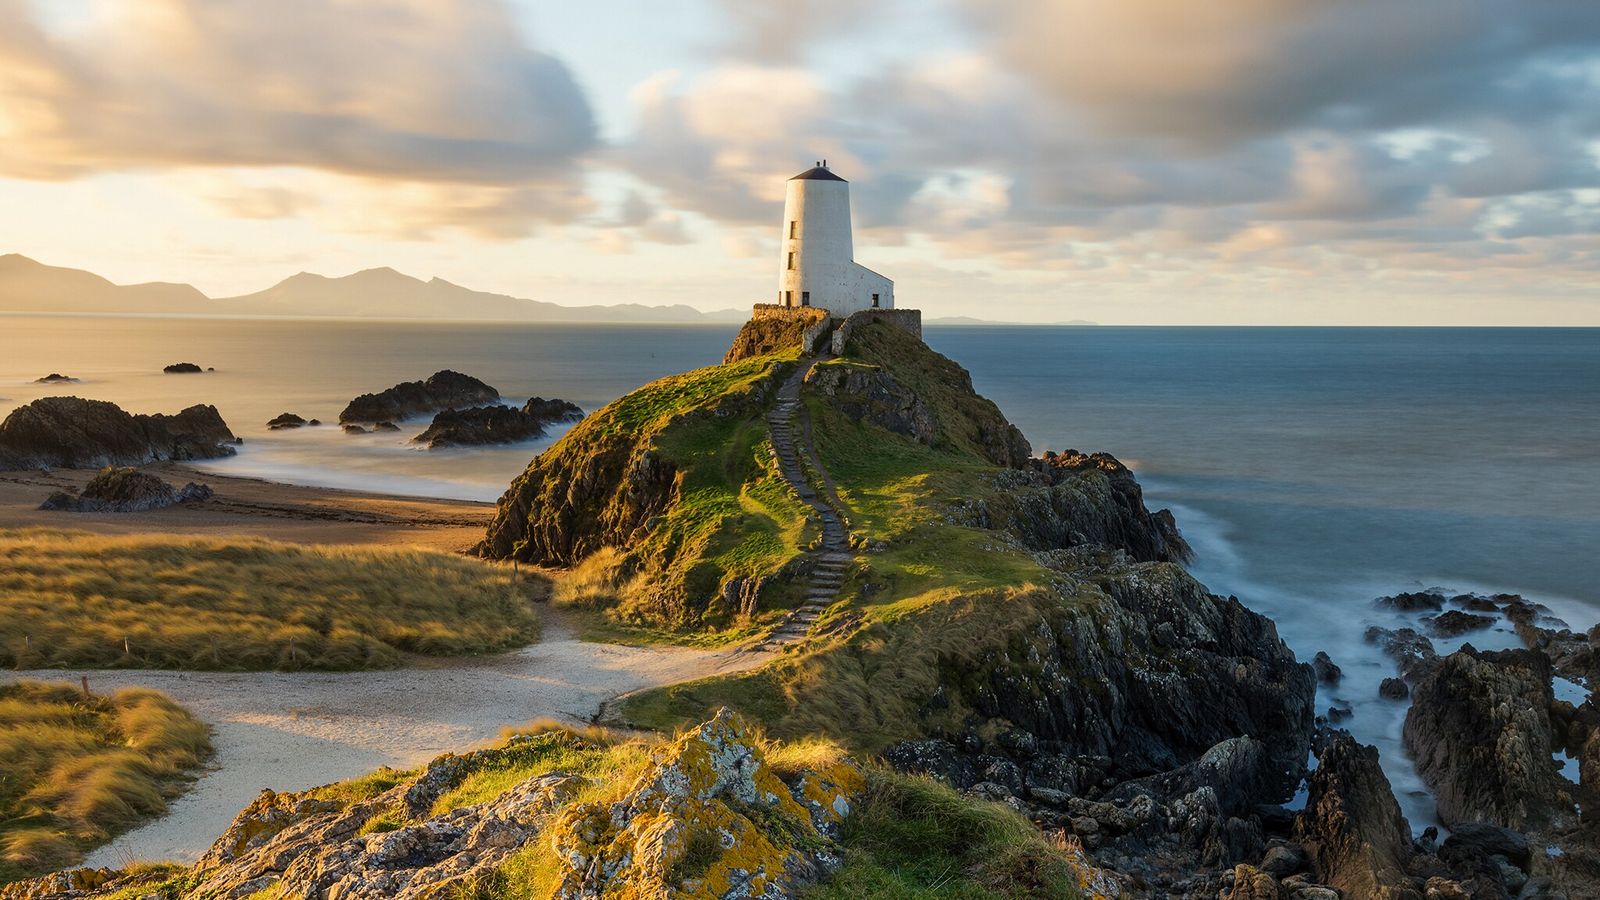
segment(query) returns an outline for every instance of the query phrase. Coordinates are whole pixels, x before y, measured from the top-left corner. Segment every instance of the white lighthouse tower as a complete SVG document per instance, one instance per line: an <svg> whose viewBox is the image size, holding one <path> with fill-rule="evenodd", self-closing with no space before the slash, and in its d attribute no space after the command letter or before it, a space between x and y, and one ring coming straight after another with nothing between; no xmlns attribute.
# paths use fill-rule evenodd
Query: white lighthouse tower
<svg viewBox="0 0 1600 900"><path fill-rule="evenodd" d="M843 318L861 310L893 308L893 281L854 262L848 182L830 171L824 161L788 180L780 246L778 304L788 308L813 307L827 310L834 318Z"/></svg>

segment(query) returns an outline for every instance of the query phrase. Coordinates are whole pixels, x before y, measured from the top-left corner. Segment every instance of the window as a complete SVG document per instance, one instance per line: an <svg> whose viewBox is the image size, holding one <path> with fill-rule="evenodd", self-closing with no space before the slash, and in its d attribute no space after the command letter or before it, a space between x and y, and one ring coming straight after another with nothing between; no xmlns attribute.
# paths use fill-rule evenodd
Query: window
<svg viewBox="0 0 1600 900"><path fill-rule="evenodd" d="M787 270L793 270L796 268L796 253L791 251L787 255Z"/></svg>
<svg viewBox="0 0 1600 900"><path fill-rule="evenodd" d="M802 299L801 306L810 307L810 295L809 291L802 291Z"/></svg>
<svg viewBox="0 0 1600 900"><path fill-rule="evenodd" d="M880 306L880 296L878 293L874 293L871 295L872 307L876 308Z"/></svg>
<svg viewBox="0 0 1600 900"><path fill-rule="evenodd" d="M797 221L792 219L789 223L788 237L791 239L797 238Z"/></svg>

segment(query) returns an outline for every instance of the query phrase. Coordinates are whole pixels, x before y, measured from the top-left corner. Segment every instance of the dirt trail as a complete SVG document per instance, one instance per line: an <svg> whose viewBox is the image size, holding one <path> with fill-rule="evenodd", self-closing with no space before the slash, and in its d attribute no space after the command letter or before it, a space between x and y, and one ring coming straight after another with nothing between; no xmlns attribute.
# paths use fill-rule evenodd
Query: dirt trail
<svg viewBox="0 0 1600 900"><path fill-rule="evenodd" d="M132 860L194 861L261 789L299 790L355 776L382 766L413 767L447 751L458 751L496 739L503 728L539 718L556 718L575 723L589 722L604 702L626 692L755 667L772 655L733 648L713 651L670 647L632 647L579 641L561 617L546 610L545 641L514 653L391 671L348 673L209 673L135 670L88 672L91 689L100 693L138 684L163 690L212 726L217 755L212 769L171 806L170 814L120 837L87 857L90 866L121 866ZM7 677L78 681L78 671L6 672Z"/></svg>

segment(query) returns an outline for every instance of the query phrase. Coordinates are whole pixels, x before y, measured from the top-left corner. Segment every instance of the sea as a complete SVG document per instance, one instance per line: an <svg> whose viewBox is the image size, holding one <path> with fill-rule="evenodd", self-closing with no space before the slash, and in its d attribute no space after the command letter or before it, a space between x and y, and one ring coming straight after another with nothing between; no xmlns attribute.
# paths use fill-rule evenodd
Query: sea
<svg viewBox="0 0 1600 900"><path fill-rule="evenodd" d="M1350 709L1343 726L1377 748L1414 830L1435 822L1432 803L1399 742L1406 704L1378 698L1378 684L1393 668L1362 636L1368 627L1415 623L1373 605L1376 597L1435 586L1453 592L1514 592L1540 602L1577 629L1600 620L1600 329L932 326L927 328L926 342L968 368L979 391L995 401L1036 449L1108 451L1136 470L1151 508L1169 507L1196 554L1190 570L1217 593L1232 595L1276 621L1281 635L1302 660L1325 650L1345 672L1341 683L1319 689L1318 706ZM113 401L134 412L172 412L196 402L214 403L244 443L237 457L202 464L215 472L294 483L478 500L494 500L537 452L560 435L507 447L428 451L408 443L426 421L405 422L399 433L346 435L333 423L351 397L450 368L482 378L516 404L531 396L563 397L591 411L653 378L719 362L734 326L502 325L375 321L0 315L0 414L38 397L64 393ZM1480 648L1513 646L1515 636L1500 628L1436 644L1445 653L1467 640ZM282 411L322 420L323 427L271 432L264 423ZM203 374L167 375L161 368L178 361L216 369ZM66 387L33 383L52 371L79 379Z"/></svg>

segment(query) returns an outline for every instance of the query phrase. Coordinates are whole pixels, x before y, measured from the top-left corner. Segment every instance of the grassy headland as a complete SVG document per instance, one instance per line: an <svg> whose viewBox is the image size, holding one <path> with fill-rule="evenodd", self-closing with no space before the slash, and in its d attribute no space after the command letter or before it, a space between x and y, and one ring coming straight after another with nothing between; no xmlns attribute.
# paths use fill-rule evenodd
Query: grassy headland
<svg viewBox="0 0 1600 900"><path fill-rule="evenodd" d="M23 682L0 686L0 883L75 863L84 851L151 816L160 815L191 773L212 753L206 727L159 692L128 688L108 697L87 696L74 686Z"/></svg>
<svg viewBox="0 0 1600 900"><path fill-rule="evenodd" d="M68 530L0 530L0 666L17 669L67 667L253 670L278 669L348 670L397 666L406 652L439 657L506 650L535 641L540 627L529 596L538 586L513 582L507 574L474 561L428 551L295 545L264 540L150 536L106 537Z"/></svg>

